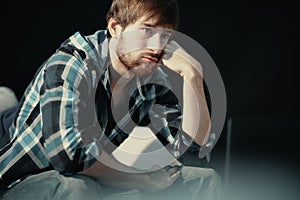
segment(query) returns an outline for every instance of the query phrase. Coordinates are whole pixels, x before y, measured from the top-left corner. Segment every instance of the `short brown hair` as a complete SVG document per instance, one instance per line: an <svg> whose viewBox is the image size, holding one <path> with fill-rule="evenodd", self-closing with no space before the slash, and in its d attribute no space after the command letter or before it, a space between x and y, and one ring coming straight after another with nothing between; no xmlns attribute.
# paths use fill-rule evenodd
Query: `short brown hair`
<svg viewBox="0 0 300 200"><path fill-rule="evenodd" d="M148 20L154 16L157 21L156 25L162 25L171 28L175 29L178 27L179 19L179 15L178 6L176 0L112 0L110 9L107 14L107 22L111 18L115 18L120 24L124 29L128 25L135 22L144 15L148 16Z"/></svg>

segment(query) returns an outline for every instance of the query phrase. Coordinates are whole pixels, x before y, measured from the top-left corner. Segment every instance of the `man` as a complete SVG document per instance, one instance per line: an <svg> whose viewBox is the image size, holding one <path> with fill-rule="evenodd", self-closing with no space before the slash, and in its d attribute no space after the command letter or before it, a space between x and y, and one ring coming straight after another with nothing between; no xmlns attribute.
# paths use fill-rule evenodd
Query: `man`
<svg viewBox="0 0 300 200"><path fill-rule="evenodd" d="M0 161L0 184L8 189L2 198L6 199L124 199L161 197L172 198L216 198L220 182L217 174L212 169L195 168L178 165L167 165L157 170L146 172L133 169L114 160L111 155L126 139L135 126L148 126L155 134L157 138L176 159L188 148L198 149L208 141L210 130L210 119L204 93L201 66L199 62L193 58L174 41L170 40L172 30L176 29L178 21L178 8L175 0L113 0L108 15L107 31L99 31L89 36L83 36L78 32L66 40L58 49L38 70L17 106L2 112L5 130L1 134ZM176 97L169 88L167 77L160 67L162 65L181 75L184 82L183 93L183 112ZM156 104L161 105L157 110L151 108ZM201 120L195 117L201 115Z"/></svg>

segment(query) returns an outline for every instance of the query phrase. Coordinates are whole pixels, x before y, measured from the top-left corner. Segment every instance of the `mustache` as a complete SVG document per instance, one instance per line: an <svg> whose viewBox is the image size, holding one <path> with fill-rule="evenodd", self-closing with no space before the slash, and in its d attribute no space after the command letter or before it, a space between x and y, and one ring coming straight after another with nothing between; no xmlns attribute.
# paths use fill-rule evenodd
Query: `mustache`
<svg viewBox="0 0 300 200"><path fill-rule="evenodd" d="M163 52L159 53L147 52L144 53L143 54L142 52L141 57L150 57L158 60L159 61L160 61L163 55Z"/></svg>

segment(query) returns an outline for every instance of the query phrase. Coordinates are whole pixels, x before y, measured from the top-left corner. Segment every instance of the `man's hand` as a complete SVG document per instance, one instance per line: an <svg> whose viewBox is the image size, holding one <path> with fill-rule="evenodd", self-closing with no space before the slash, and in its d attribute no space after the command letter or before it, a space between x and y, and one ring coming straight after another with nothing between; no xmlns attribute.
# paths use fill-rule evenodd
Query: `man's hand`
<svg viewBox="0 0 300 200"><path fill-rule="evenodd" d="M99 161L96 161L91 167L80 173L87 175L97 178L102 184L108 185L114 187L126 189L138 189L151 192L160 191L169 187L181 176L181 166L168 166L156 171L148 172L143 172L135 170L132 170L136 173L130 173L116 170L103 164Z"/></svg>
<svg viewBox="0 0 300 200"><path fill-rule="evenodd" d="M160 170L151 172L145 173L146 178L145 185L146 187L144 188L145 190L154 192L156 191L160 191L169 187L181 176L181 166L168 166Z"/></svg>
<svg viewBox="0 0 300 200"><path fill-rule="evenodd" d="M137 189L146 191L150 192L154 192L163 190L169 187L179 178L181 174L180 167L176 166L172 167L168 166L164 168L157 171L142 173L129 173L118 171L113 171L105 176L99 178L100 182L107 185L119 188L128 189Z"/></svg>
<svg viewBox="0 0 300 200"><path fill-rule="evenodd" d="M185 78L191 78L195 76L200 76L198 77L202 78L202 67L200 63L183 49L178 43L174 41L170 41L165 47L164 50L164 54L162 57L162 63L167 67L173 71L179 74Z"/></svg>

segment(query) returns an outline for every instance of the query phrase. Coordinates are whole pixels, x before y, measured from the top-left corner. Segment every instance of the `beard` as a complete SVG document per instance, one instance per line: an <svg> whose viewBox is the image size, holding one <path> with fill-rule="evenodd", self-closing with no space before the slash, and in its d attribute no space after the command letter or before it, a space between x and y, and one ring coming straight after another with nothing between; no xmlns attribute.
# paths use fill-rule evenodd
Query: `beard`
<svg viewBox="0 0 300 200"><path fill-rule="evenodd" d="M138 50L131 51L127 49L125 49L121 42L118 47L116 52L119 60L123 64L126 69L135 75L140 77L144 76L148 76L152 74L160 65L162 56L162 51L158 52L160 53L155 53L150 50L142 50L138 49Z"/></svg>
<svg viewBox="0 0 300 200"><path fill-rule="evenodd" d="M142 54L136 55L138 56L133 56L133 53L127 53L129 54L118 55L119 59L122 63L127 69L129 71L135 75L140 77L143 76L148 76L150 75L158 68L159 64L159 60L155 61L151 61L147 58L151 55L147 55L143 56Z"/></svg>

